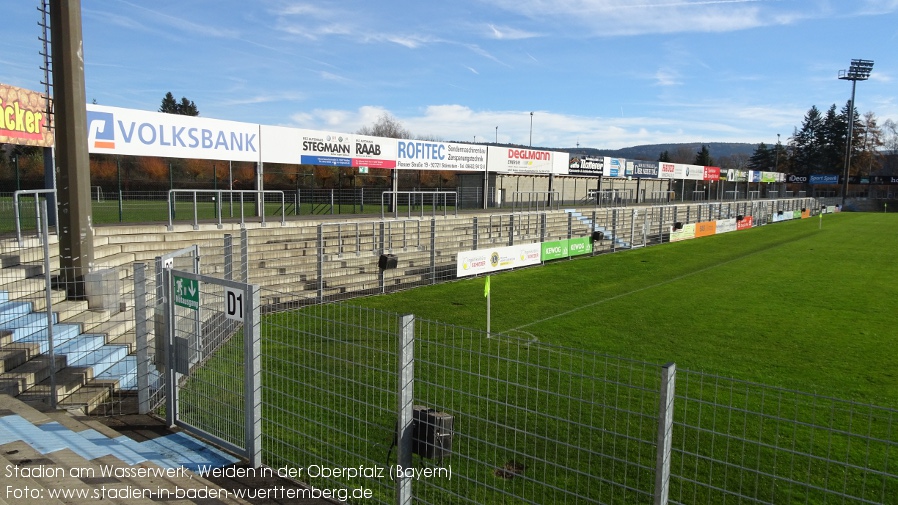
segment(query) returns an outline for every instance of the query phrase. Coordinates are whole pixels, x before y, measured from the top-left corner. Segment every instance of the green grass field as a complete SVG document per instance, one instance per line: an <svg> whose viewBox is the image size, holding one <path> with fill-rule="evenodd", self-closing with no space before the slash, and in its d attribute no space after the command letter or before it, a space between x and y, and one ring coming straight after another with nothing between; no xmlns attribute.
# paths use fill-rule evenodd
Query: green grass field
<svg viewBox="0 0 898 505"><path fill-rule="evenodd" d="M492 330L573 348L658 363L676 362L679 367L898 409L898 353L893 352L898 338L898 320L895 316L898 290L894 252L898 250L898 215L847 213L823 216L822 229L817 218L773 224L744 231L619 253L552 263L541 267L492 276ZM405 313L473 328L485 328L486 310L482 278L429 286L391 295L353 300L354 305Z"/></svg>

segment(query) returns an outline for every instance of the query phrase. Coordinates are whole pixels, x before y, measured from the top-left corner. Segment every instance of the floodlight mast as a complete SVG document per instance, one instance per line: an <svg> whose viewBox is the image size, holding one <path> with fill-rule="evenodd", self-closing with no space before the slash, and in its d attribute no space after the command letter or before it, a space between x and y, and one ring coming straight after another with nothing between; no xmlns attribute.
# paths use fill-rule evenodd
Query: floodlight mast
<svg viewBox="0 0 898 505"><path fill-rule="evenodd" d="M847 143L842 190L841 206L844 209L847 192L850 164L853 129L854 110L856 81L863 81L868 79L872 70L874 63L872 60L852 59L849 70L840 70L838 78L842 80L848 80L852 81L852 90L851 99L849 103L849 117Z"/></svg>

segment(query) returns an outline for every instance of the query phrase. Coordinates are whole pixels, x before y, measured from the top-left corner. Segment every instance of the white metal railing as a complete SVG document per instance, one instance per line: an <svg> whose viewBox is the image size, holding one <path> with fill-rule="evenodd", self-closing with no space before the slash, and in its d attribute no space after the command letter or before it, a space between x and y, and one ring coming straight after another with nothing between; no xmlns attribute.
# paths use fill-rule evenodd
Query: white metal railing
<svg viewBox="0 0 898 505"><path fill-rule="evenodd" d="M222 215L221 211L223 202L222 195L228 195L232 197L236 194L240 196L240 224L241 228L245 227L244 205L245 201L244 194L250 194L255 196L260 207L260 215L262 227L266 226L265 195L272 194L280 197L281 209L281 226L286 225L286 203L284 191L274 190L199 190L171 189L168 193L168 229L172 231L177 194L185 194L192 195L193 223L194 230L198 229L198 194L210 195L215 205L215 214L218 228L222 228Z"/></svg>
<svg viewBox="0 0 898 505"><path fill-rule="evenodd" d="M19 190L14 192L13 197L14 216L16 229L16 235L18 243L21 247L23 241L22 234L22 229L20 221L19 201L19 197L23 195L33 195L35 204L36 229L38 230L38 237L40 237L40 214L40 199L38 195L43 194L51 194L55 195L56 189L37 189L35 190ZM55 215L54 223L56 224L56 233L58 237L58 205L54 205L53 208Z"/></svg>
<svg viewBox="0 0 898 505"><path fill-rule="evenodd" d="M411 208L419 204L417 197L421 196L420 203L421 211L420 216L424 217L424 208L428 203L427 198L430 197L429 203L432 208L432 215L435 216L437 207L442 205L443 209L443 216L447 217L447 209L450 204L449 199L454 209L454 215L458 216L458 195L456 191L385 191L381 193L381 219L385 217L386 209L388 201L392 202L394 218L399 218L399 211L400 195L406 195L407 217L411 217ZM388 194L393 198L388 200Z"/></svg>

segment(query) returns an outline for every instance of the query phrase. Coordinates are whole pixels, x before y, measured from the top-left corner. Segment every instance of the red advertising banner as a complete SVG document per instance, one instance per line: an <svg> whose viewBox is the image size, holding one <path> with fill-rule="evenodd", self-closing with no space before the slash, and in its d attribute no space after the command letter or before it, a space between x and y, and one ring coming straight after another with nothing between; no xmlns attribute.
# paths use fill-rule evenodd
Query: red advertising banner
<svg viewBox="0 0 898 505"><path fill-rule="evenodd" d="M720 167L716 167L704 166L703 180L710 181L718 181L720 178L720 171L721 171Z"/></svg>
<svg viewBox="0 0 898 505"><path fill-rule="evenodd" d="M743 219L737 221L737 230L743 230L751 228L753 224L753 216L744 216Z"/></svg>

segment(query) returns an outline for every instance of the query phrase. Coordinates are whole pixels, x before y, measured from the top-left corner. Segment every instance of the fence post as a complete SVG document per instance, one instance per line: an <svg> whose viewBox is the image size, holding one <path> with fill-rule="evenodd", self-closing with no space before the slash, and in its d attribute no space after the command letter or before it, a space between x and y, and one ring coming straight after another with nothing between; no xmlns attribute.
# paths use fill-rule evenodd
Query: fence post
<svg viewBox="0 0 898 505"><path fill-rule="evenodd" d="M435 250L436 240L435 236L436 234L436 222L435 218L431 218L430 235L430 265L431 283L435 285L437 281L436 274L436 254Z"/></svg>
<svg viewBox="0 0 898 505"><path fill-rule="evenodd" d="M258 285L251 285L247 284L244 289L244 298L249 304L249 310L245 311L246 318L244 325L244 345L245 367L244 395L245 407L245 443L249 464L254 468L261 467L262 432L261 425L262 409L261 386L261 356L260 317L260 289Z"/></svg>
<svg viewBox="0 0 898 505"><path fill-rule="evenodd" d="M572 212L568 212L567 215L568 219L567 226L567 239L571 239L572 237L572 233L573 217Z"/></svg>
<svg viewBox="0 0 898 505"><path fill-rule="evenodd" d="M146 414L150 412L149 399L149 368L146 289L146 263L133 263L134 303L135 331L135 339L137 359L137 372L138 404L139 414Z"/></svg>
<svg viewBox="0 0 898 505"><path fill-rule="evenodd" d="M653 505L667 505L669 493L670 468L674 407L676 367L675 363L670 362L661 368L661 376L657 442L656 468L654 498Z"/></svg>
<svg viewBox="0 0 898 505"><path fill-rule="evenodd" d="M611 248L612 252L616 252L616 243L618 236L617 224L618 210L613 208L612 213L612 239Z"/></svg>
<svg viewBox="0 0 898 505"><path fill-rule="evenodd" d="M397 444L397 465L403 469L412 467L414 397L413 393L414 379L414 315L409 314L401 316L399 320L398 377L398 413L396 440ZM412 477L402 472L396 477L396 505L407 505L412 503Z"/></svg>
<svg viewBox="0 0 898 505"><path fill-rule="evenodd" d="M233 265L232 242L232 235L228 234L224 234L224 272L224 278L228 280L233 280Z"/></svg>
<svg viewBox="0 0 898 505"><path fill-rule="evenodd" d="M478 250L478 244L479 240L478 239L479 235L478 222L478 217L474 216L472 219L472 250Z"/></svg>
<svg viewBox="0 0 898 505"><path fill-rule="evenodd" d="M508 246L514 246L514 233L515 221L514 214L509 216L509 225L508 242Z"/></svg>
<svg viewBox="0 0 898 505"><path fill-rule="evenodd" d="M241 230L241 240L242 282L247 283L249 282L249 260L248 233L247 229L243 228Z"/></svg>
<svg viewBox="0 0 898 505"><path fill-rule="evenodd" d="M318 250L317 259L317 295L318 303L322 303L324 294L323 263L324 250L323 235L323 225L319 224L317 227L317 246Z"/></svg>
<svg viewBox="0 0 898 505"><path fill-rule="evenodd" d="M52 296L52 279L50 267L48 208L46 198L41 203L42 211L39 216L40 222L39 235L42 239L44 262L45 294L47 322L48 353L50 364L50 390L49 403L51 408L56 409L58 401L58 396L56 376L56 363L54 347L55 345L54 340ZM35 194L35 202L39 198Z"/></svg>
<svg viewBox="0 0 898 505"><path fill-rule="evenodd" d="M166 418L166 426L173 427L177 418L177 373L175 372L174 347L172 340L173 334L173 308L171 288L171 268L162 268L162 285L164 305L164 334L155 336L163 339L164 349L163 353L165 362L164 373L166 404L165 414Z"/></svg>

